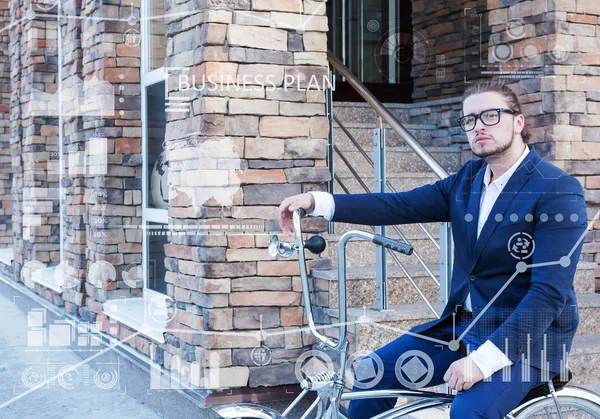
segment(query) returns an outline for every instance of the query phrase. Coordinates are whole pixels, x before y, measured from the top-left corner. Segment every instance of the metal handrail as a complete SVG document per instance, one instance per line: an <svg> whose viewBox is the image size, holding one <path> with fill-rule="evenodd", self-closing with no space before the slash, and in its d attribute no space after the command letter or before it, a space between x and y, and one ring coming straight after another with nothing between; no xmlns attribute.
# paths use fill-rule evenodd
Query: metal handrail
<svg viewBox="0 0 600 419"><path fill-rule="evenodd" d="M386 122L431 169L441 180L449 176L449 175L424 147L420 145L417 141L387 109L383 105L379 100L372 95L368 90L329 49L327 53L329 62L335 70L337 70L365 101L371 105L379 116Z"/></svg>
<svg viewBox="0 0 600 419"><path fill-rule="evenodd" d="M349 139L355 146L373 169L374 167L374 163L358 142L338 118L332 113L333 120L335 121ZM429 230L421 223L418 223L418 225L438 250L440 250L439 244L436 241ZM342 152L334 145L334 149L347 165L347 166L352 172L351 166L347 162L344 157ZM393 193L397 193L397 191L390 181L386 179L386 185ZM361 181L355 173L352 173L360 183ZM383 127L383 124L381 122L381 117L379 117L380 122L380 126ZM434 275L430 273L432 276Z"/></svg>
<svg viewBox="0 0 600 419"><path fill-rule="evenodd" d="M395 117L358 79L332 52L328 50L328 60L332 67L339 72L356 91L377 113L380 129L384 129L382 120L386 122L427 165L441 180L450 176L431 155L404 127ZM440 289L440 299L443 307L446 301L444 295L448 288L452 262L440 260L440 267L444 266L444 273L440 268L440 274L442 281L438 281L429 267L416 251L414 255ZM333 113L332 103L330 103L330 129L334 120L373 168L373 161L348 130ZM330 146L342 159L352 174L357 180L365 191L370 191L339 149L333 145L332 136L330 132ZM421 296L437 317L440 316L431 305L399 260L392 254L398 265ZM421 229L441 253L442 249L430 232L422 223L417 223ZM391 192L398 192L387 178L384 183ZM405 236L396 226L392 226L395 231L405 242L409 243ZM440 238L446 245L451 245L451 237L442 237L442 230ZM440 254L441 258L450 256L452 252L450 248L444 250L445 255ZM451 234L448 226L443 230L445 235ZM336 179L340 180L335 174ZM443 281L444 286L440 285Z"/></svg>
<svg viewBox="0 0 600 419"><path fill-rule="evenodd" d="M333 117L335 121L342 130L354 145L367 161L370 166L374 169L374 163L363 148L342 123L335 115ZM346 165L349 170L364 190L369 194L371 191L362 180L357 172L352 167L342 152L338 147L334 145L334 150ZM421 257L419 253L414 249L413 254L437 285L439 287L439 283L434 274ZM440 249L439 245L426 227L422 223L418 223L419 227L424 231L427 236L438 250ZM408 244L411 244L397 226L393 225L391 226L398 235ZM390 182L390 181L386 179L386 185L392 192L396 193L397 191Z"/></svg>
<svg viewBox="0 0 600 419"><path fill-rule="evenodd" d="M386 249L387 251L392 257L398 266L402 271L406 277L413 286L424 301L437 318L440 318L440 315L436 309L432 305L414 279L410 274L402 263L397 256L396 253L389 249ZM419 256L418 259L427 271L433 275L427 266ZM406 244L410 244L405 238L396 226L393 226L395 229L401 236L404 240ZM342 188L348 193L348 189L344 185L340 178L338 180ZM434 281L438 286L440 285L434 275L433 277ZM363 183L363 186L367 192L371 192ZM371 230L375 231L375 226L369 226ZM413 247L413 255L416 255L416 251ZM362 183L362 181L358 178L357 180Z"/></svg>
<svg viewBox="0 0 600 419"><path fill-rule="evenodd" d="M334 145L334 149L345 164L354 177L359 183L365 192L370 193L372 192L360 177L358 173L353 169L349 162L340 150ZM413 254L436 284L438 287L440 284L435 275L420 255L416 249L414 249ZM401 239L406 243L410 245L409 241L399 228L395 225L391 225L391 226ZM429 233L428 237L439 251L439 245ZM343 184L336 174L336 178L346 193L350 193L348 190ZM363 154L368 158L368 157L360 145L356 143L355 144ZM419 226L427 233L430 232L419 222ZM400 266L406 275L409 276L405 269L401 266ZM373 166L372 162L369 163ZM396 192L394 188L393 192Z"/></svg>

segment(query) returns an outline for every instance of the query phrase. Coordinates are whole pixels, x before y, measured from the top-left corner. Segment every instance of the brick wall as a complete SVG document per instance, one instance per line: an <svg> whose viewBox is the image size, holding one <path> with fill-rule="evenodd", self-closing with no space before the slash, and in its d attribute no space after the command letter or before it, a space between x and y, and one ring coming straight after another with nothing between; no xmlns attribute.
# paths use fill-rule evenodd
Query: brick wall
<svg viewBox="0 0 600 419"><path fill-rule="evenodd" d="M242 235L244 228L234 228L238 234L173 235L167 247L169 294L176 299L178 310L169 327L164 367L178 369L172 363L176 354L178 363L187 369L194 360L200 370L191 377L194 384L209 388L291 384L296 382L293 360L313 342L301 329L302 313L298 266L295 260L276 260L267 254L268 232L279 230L275 215L277 206L286 196L314 189L325 190L329 175L325 162L328 128L325 112L322 77L327 74L325 51L327 24L324 3L298 0L222 2L222 7L168 22L167 67L186 67L200 85L202 77L240 79L239 89L217 80L218 89L183 92L172 86L172 95L188 95L192 110L189 116L170 116L167 126L168 157L171 165L169 177L173 196L169 210L170 224L174 230L211 223L235 225L251 224L259 227ZM251 359L251 350L261 344L257 336L262 321L264 344L272 349L272 361L261 367ZM226 205L222 207L223 199L205 199L201 197L213 197L217 186L229 189ZM317 78L321 90L305 91L312 75ZM313 220L311 231L326 230L323 220ZM170 6L167 13L189 8L188 2ZM199 44L193 54L188 53L195 38Z"/></svg>
<svg viewBox="0 0 600 419"><path fill-rule="evenodd" d="M512 50L512 59L496 61L504 71L514 73L518 69L534 72L533 76L521 73L510 86L520 95L527 122L531 128L532 141L543 156L572 175L576 176L586 190L588 217L590 221L600 209L599 174L600 143L598 133L600 121L600 57L598 50L600 35L598 29L600 6L595 0L576 0L556 2L541 0L521 2L510 0L488 0L488 8L493 9L488 16L492 31L489 55L494 61L494 49L503 44L509 45ZM582 253L584 261L600 262L600 223L596 222L592 230L587 234ZM522 23L517 37L509 23L520 18ZM595 275L600 289L600 268Z"/></svg>
<svg viewBox="0 0 600 419"><path fill-rule="evenodd" d="M83 181L84 185L83 200L78 207L87 221L85 232L87 237L86 244L87 273L85 287L86 300L82 315L93 321L102 311L102 303L111 299L141 296L141 288L133 288L121 281L123 270L130 264L140 264L142 260L141 235L136 227L141 225L141 189L142 185L141 132L141 98L139 46L133 48L125 43L124 34L128 29L140 30L138 1L110 4L102 4L92 1L86 2L80 13L87 18L82 20L82 78L88 82L95 78L104 83L110 83L114 98L114 109L104 109L101 116L83 117L83 132L79 133L79 139L85 146L84 158L87 168ZM93 97L95 91L91 88L83 92L88 98ZM134 21L116 21L115 18L127 19L133 13Z"/></svg>
<svg viewBox="0 0 600 419"><path fill-rule="evenodd" d="M0 248L10 248L12 243L12 217L11 180L12 182L11 169L10 134L10 66L9 43L9 31L4 31L0 38ZM7 1L0 3L0 24L3 28L8 26L11 23L9 5Z"/></svg>
<svg viewBox="0 0 600 419"><path fill-rule="evenodd" d="M414 91L412 96L415 101L431 100L454 97L462 94L464 80L473 81L482 79L479 63L487 61L487 41L490 31L486 17L493 8L486 4L486 0L447 0L439 1L413 0L412 20L413 24L413 53L411 77L414 81ZM481 13L481 20L477 15Z"/></svg>
<svg viewBox="0 0 600 419"><path fill-rule="evenodd" d="M18 2L12 2L11 7L11 21L14 25L10 30L11 89L10 120L11 151L13 182L13 246L15 251L16 277L20 278L21 267L28 261L37 261L49 266L59 262L58 202L58 131L56 113L52 108L52 97L57 88L57 29L56 20L49 11L49 16L29 19L19 22L26 9ZM34 8L33 13L43 12Z"/></svg>

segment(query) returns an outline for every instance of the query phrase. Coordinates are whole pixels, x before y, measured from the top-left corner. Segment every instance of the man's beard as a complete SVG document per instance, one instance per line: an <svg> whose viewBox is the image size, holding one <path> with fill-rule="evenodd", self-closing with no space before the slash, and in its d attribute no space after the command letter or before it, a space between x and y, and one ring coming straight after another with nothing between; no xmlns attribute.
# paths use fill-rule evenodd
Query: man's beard
<svg viewBox="0 0 600 419"><path fill-rule="evenodd" d="M499 145L495 148L491 150L484 150L478 153L472 147L472 151L475 156L479 158L486 158L492 156L498 155L505 152L511 147L514 140L515 134L514 129L511 138L507 143ZM490 136L490 138L495 139L495 138Z"/></svg>

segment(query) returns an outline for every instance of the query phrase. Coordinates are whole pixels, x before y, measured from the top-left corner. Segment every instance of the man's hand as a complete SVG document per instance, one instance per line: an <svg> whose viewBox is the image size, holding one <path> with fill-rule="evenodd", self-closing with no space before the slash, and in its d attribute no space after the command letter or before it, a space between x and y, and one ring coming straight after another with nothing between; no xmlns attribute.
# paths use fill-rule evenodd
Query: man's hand
<svg viewBox="0 0 600 419"><path fill-rule="evenodd" d="M475 362L468 357L465 357L451 364L443 378L446 383L448 383L449 387L458 391L468 390L476 383L483 380L484 378L483 374Z"/></svg>
<svg viewBox="0 0 600 419"><path fill-rule="evenodd" d="M313 195L309 193L305 193L292 196L284 199L278 208L278 220L282 231L286 234L290 234L294 232L293 223L293 212L301 207L308 212L314 210L315 203Z"/></svg>

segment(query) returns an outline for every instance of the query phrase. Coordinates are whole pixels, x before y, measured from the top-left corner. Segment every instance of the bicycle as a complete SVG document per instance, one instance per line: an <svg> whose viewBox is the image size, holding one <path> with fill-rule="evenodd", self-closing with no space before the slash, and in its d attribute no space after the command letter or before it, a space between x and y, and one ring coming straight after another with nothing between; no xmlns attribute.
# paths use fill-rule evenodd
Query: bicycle
<svg viewBox="0 0 600 419"><path fill-rule="evenodd" d="M374 417L371 419L388 419L399 418L415 412L438 407L449 407L454 399L454 394L415 390L367 390L355 392L346 391L346 367L348 343L346 336L346 268L345 251L347 242L351 239L358 238L370 241L375 244L408 255L412 254L412 246L379 235L357 230L345 233L340 239L338 249L339 310L339 340L325 336L318 331L313 319L308 278L304 250L308 249L311 253L318 254L322 253L327 245L321 236L314 236L304 242L302 238L301 219L305 214L305 210L299 209L293 213L294 234L295 242L280 242L277 235L273 235L269 244L269 254L287 259L297 250L301 277L302 291L306 317L310 332L319 341L322 348L326 347L337 354L335 371L323 371L308 376L300 382L301 392L282 413L263 406L252 404L238 404L215 407L216 413L225 419L281 419L289 417L292 411L310 391L316 392L316 399L303 414L302 419L306 419L317 408L316 418L329 419L349 419L340 408L340 402L360 399L379 398L397 398L402 397L416 400L393 408ZM561 381L558 377L531 390L518 407L508 414L504 419L549 418L589 418L600 419L600 397L594 393L583 388L566 385L572 377L570 370L567 381Z"/></svg>

